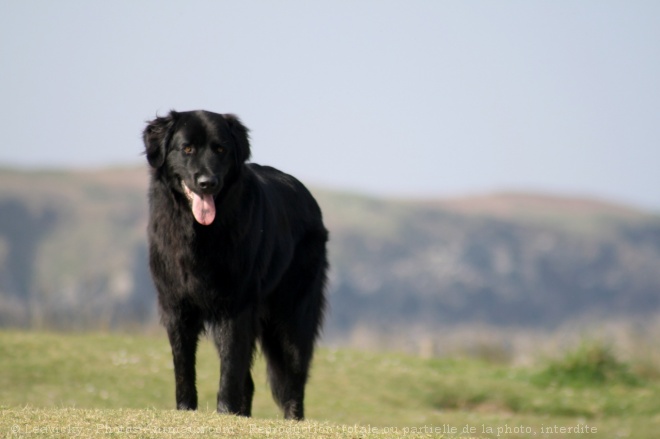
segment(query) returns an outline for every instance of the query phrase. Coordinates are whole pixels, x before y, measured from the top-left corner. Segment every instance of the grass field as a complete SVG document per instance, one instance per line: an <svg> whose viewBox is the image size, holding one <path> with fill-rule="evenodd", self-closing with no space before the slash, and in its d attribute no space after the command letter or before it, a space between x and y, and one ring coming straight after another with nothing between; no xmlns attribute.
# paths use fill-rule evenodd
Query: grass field
<svg viewBox="0 0 660 439"><path fill-rule="evenodd" d="M254 372L256 388L252 419L218 415L214 412L219 366L212 344L203 339L198 360L199 412L179 412L171 410L174 405L173 376L169 346L164 337L105 334L57 334L22 332L0 332L0 437L321 437L443 437L447 438L526 437L660 438L660 382L651 374L642 376L601 350L585 347L556 362L534 368L520 368L468 359L421 359L403 355L320 349L316 355L306 399L307 422L283 422L267 387L263 360L259 355Z"/></svg>

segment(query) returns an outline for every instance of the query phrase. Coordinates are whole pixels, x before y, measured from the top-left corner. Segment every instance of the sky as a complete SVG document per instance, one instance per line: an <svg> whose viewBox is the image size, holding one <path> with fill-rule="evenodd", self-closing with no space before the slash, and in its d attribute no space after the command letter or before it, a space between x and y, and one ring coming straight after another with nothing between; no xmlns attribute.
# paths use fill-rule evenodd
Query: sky
<svg viewBox="0 0 660 439"><path fill-rule="evenodd" d="M387 196L446 197L507 191L528 191L594 197L660 211L660 3L656 1L561 0L541 1L338 0L334 1L97 1L3 0L0 11L0 166L74 168L145 164L141 134L146 121L174 109L181 111L198 109L237 114L251 130L253 162L275 166L310 185Z"/></svg>

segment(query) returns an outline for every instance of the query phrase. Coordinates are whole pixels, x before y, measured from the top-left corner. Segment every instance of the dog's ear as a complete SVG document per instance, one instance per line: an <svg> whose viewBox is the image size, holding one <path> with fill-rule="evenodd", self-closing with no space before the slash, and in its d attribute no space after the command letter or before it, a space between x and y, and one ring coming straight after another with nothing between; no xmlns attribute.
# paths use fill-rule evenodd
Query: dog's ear
<svg viewBox="0 0 660 439"><path fill-rule="evenodd" d="M249 130L245 127L237 116L233 114L225 114L223 115L228 125L237 147L236 154L236 160L238 165L239 165L245 162L249 159L251 154L249 140Z"/></svg>
<svg viewBox="0 0 660 439"><path fill-rule="evenodd" d="M145 152L149 165L154 168L160 168L164 163L170 140L172 136L175 123L178 115L175 111L171 111L169 115L165 117L159 117L149 122L143 133L143 139L145 146Z"/></svg>

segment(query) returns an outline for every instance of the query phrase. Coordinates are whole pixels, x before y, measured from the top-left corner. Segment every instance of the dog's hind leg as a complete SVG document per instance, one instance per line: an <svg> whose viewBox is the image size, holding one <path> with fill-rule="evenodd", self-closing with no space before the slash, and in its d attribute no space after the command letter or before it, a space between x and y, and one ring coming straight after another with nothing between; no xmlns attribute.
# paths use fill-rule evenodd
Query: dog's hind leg
<svg viewBox="0 0 660 439"><path fill-rule="evenodd" d="M302 241L292 262L292 268L285 276L269 302L269 314L262 320L261 344L267 360L269 381L274 399L282 409L286 419L302 420L304 416L304 395L309 369L313 354L315 340L320 330L325 302L323 292L325 284L327 264L324 247L325 241L310 239Z"/></svg>
<svg viewBox="0 0 660 439"><path fill-rule="evenodd" d="M308 348L304 353L300 347L292 342L289 336L282 334L275 325L271 326L266 324L263 329L261 342L263 350L267 360L269 381L274 400L283 410L285 419L303 420L304 416L304 394L311 354Z"/></svg>

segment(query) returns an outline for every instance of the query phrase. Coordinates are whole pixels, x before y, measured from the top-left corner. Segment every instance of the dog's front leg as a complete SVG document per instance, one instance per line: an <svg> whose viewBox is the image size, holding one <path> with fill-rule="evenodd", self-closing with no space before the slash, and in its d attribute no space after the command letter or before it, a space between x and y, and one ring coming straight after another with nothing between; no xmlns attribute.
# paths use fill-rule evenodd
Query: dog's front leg
<svg viewBox="0 0 660 439"><path fill-rule="evenodd" d="M219 389L217 399L217 409L219 413L228 413L246 416L251 416L252 399L254 391L254 386L250 371L255 347L255 330L252 309L244 310L239 316L226 319L217 325L214 331L214 338L221 363Z"/></svg>
<svg viewBox="0 0 660 439"><path fill-rule="evenodd" d="M196 376L195 365L198 340L203 328L203 324L199 318L194 312L179 309L174 312L163 315L172 351L175 377L176 398L177 410L196 410L198 403L196 384Z"/></svg>

